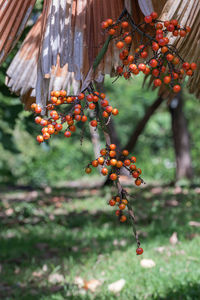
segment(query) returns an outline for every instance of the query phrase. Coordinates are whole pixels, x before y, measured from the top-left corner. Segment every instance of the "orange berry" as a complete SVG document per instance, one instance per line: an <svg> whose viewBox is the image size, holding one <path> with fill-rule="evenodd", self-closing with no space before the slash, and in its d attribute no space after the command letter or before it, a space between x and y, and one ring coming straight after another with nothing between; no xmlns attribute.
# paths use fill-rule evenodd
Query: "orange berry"
<svg viewBox="0 0 200 300"><path fill-rule="evenodd" d="M127 206L123 203L121 203L120 205L119 203L119 208L120 210L124 210L126 207Z"/></svg>
<svg viewBox="0 0 200 300"><path fill-rule="evenodd" d="M128 156L129 155L129 151L127 150L123 150L122 153L123 156Z"/></svg>
<svg viewBox="0 0 200 300"><path fill-rule="evenodd" d="M34 102L31 106L31 109L34 110L35 110L35 109L37 106L36 102L35 104Z"/></svg>
<svg viewBox="0 0 200 300"><path fill-rule="evenodd" d="M123 162L121 161L117 161L116 167L119 168L121 168L123 166Z"/></svg>
<svg viewBox="0 0 200 300"><path fill-rule="evenodd" d="M92 162L92 166L95 167L97 167L99 163L98 162L97 160L93 160Z"/></svg>
<svg viewBox="0 0 200 300"><path fill-rule="evenodd" d="M60 91L55 91L54 94L54 96L58 98L60 95Z"/></svg>
<svg viewBox="0 0 200 300"><path fill-rule="evenodd" d="M87 116L85 115L83 115L81 119L82 122L86 122L87 120Z"/></svg>
<svg viewBox="0 0 200 300"><path fill-rule="evenodd" d="M97 121L96 120L92 120L90 123L90 124L92 127L96 127L97 125Z"/></svg>
<svg viewBox="0 0 200 300"><path fill-rule="evenodd" d="M108 32L110 35L114 35L116 31L116 30L112 28L111 29L110 28Z"/></svg>
<svg viewBox="0 0 200 300"><path fill-rule="evenodd" d="M97 159L99 164L102 165L104 164L104 158L102 157L100 157Z"/></svg>
<svg viewBox="0 0 200 300"><path fill-rule="evenodd" d="M71 137L71 132L69 131L65 131L64 136L68 138Z"/></svg>
<svg viewBox="0 0 200 300"><path fill-rule="evenodd" d="M38 124L40 124L40 123L42 119L40 116L38 116L35 118L35 122Z"/></svg>
<svg viewBox="0 0 200 300"><path fill-rule="evenodd" d="M116 155L116 151L111 150L109 153L110 158L111 157L115 157Z"/></svg>
<svg viewBox="0 0 200 300"><path fill-rule="evenodd" d="M110 146L110 150L115 150L116 149L116 145L114 144L110 144L109 148Z"/></svg>
<svg viewBox="0 0 200 300"><path fill-rule="evenodd" d="M135 184L138 186L140 186L142 182L141 179L140 180L139 178L135 180Z"/></svg>
<svg viewBox="0 0 200 300"><path fill-rule="evenodd" d="M171 77L169 76L165 76L163 80L165 84L169 84L171 81Z"/></svg>
<svg viewBox="0 0 200 300"><path fill-rule="evenodd" d="M38 135L37 137L37 141L40 143L41 143L45 140L44 139L42 135Z"/></svg>
<svg viewBox="0 0 200 300"><path fill-rule="evenodd" d="M116 196L115 200L116 202L120 202L120 197L118 196Z"/></svg>
<svg viewBox="0 0 200 300"><path fill-rule="evenodd" d="M37 105L35 108L35 113L39 114L40 113L42 112L42 108L41 107Z"/></svg>
<svg viewBox="0 0 200 300"><path fill-rule="evenodd" d="M192 70L196 70L197 66L197 64L195 63L191 63L190 67Z"/></svg>
<svg viewBox="0 0 200 300"><path fill-rule="evenodd" d="M124 29L128 27L129 25L130 24L126 21L124 21L121 23L121 27Z"/></svg>
<svg viewBox="0 0 200 300"><path fill-rule="evenodd" d="M121 200L123 204L124 203L126 206L128 204L128 200L126 199L123 199Z"/></svg>
<svg viewBox="0 0 200 300"><path fill-rule="evenodd" d="M56 130L58 131L62 130L63 127L62 124L56 124L55 127Z"/></svg>
<svg viewBox="0 0 200 300"><path fill-rule="evenodd" d="M128 218L124 215L123 214L120 218L120 222L122 222L122 223L126 221L127 219Z"/></svg>
<svg viewBox="0 0 200 300"><path fill-rule="evenodd" d="M132 37L131 36L127 36L127 38L126 36L124 40L126 44L130 44L132 41Z"/></svg>
<svg viewBox="0 0 200 300"><path fill-rule="evenodd" d="M119 216L121 212L119 211L121 210L118 210L115 212L116 216Z"/></svg>
<svg viewBox="0 0 200 300"><path fill-rule="evenodd" d="M139 177L139 173L136 171L135 170L132 174L133 177L135 178Z"/></svg>
<svg viewBox="0 0 200 300"><path fill-rule="evenodd" d="M114 108L112 111L113 116L114 115L118 115L119 112L117 108Z"/></svg>
<svg viewBox="0 0 200 300"><path fill-rule="evenodd" d="M114 199L111 199L109 202L110 207L111 206L115 206L116 202Z"/></svg>
<svg viewBox="0 0 200 300"><path fill-rule="evenodd" d="M101 149L100 152L101 155L104 156L105 156L107 152L106 149Z"/></svg>
<svg viewBox="0 0 200 300"><path fill-rule="evenodd" d="M92 169L89 167L88 166L85 170L86 173L88 174L92 172Z"/></svg>
<svg viewBox="0 0 200 300"><path fill-rule="evenodd" d="M108 169L104 167L105 168L102 168L101 172L105 177L108 173Z"/></svg>
<svg viewBox="0 0 200 300"><path fill-rule="evenodd" d="M116 166L117 162L117 160L115 159L111 159L110 162L111 167L112 166Z"/></svg>
<svg viewBox="0 0 200 300"><path fill-rule="evenodd" d="M76 129L75 125L71 125L69 128L69 129L71 132L75 132L76 130Z"/></svg>
<svg viewBox="0 0 200 300"><path fill-rule="evenodd" d="M137 165L131 165L130 167L130 171L131 169L132 171L137 169L136 166Z"/></svg>
<svg viewBox="0 0 200 300"><path fill-rule="evenodd" d="M124 47L124 43L120 41L118 42L117 42L116 46L118 49L122 49Z"/></svg>
<svg viewBox="0 0 200 300"><path fill-rule="evenodd" d="M160 86L161 86L162 83L160 79L155 79L154 81L154 85L155 87Z"/></svg>
<svg viewBox="0 0 200 300"><path fill-rule="evenodd" d="M50 134L47 132L46 131L43 135L43 138L46 140L50 138Z"/></svg>
<svg viewBox="0 0 200 300"><path fill-rule="evenodd" d="M113 181L117 180L117 174L116 173L112 173L110 176L110 179Z"/></svg>
<svg viewBox="0 0 200 300"><path fill-rule="evenodd" d="M127 166L129 166L131 162L129 159L128 159L124 161L124 165Z"/></svg>
<svg viewBox="0 0 200 300"><path fill-rule="evenodd" d="M180 85L176 85L173 87L173 91L176 93L180 92L181 88Z"/></svg>

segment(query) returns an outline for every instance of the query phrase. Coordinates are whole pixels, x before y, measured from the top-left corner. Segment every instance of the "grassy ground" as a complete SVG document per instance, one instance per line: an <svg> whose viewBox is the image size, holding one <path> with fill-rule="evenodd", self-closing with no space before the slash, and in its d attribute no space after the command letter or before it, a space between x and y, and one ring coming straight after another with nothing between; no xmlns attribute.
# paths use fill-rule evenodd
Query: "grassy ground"
<svg viewBox="0 0 200 300"><path fill-rule="evenodd" d="M68 189L55 190L51 193L39 191L25 192L19 191L1 192L0 213L1 230L0 237L0 299L10 299L24 300L39 299L43 300L78 299L107 299L111 300L118 299L122 300L133 299L200 299L200 231L197 223L188 223L192 221L200 222L200 211L199 207L200 189L192 190L164 187L166 188L152 188L138 189L134 193L135 197L132 201L137 217L137 224L144 253L141 257L135 255L136 244L133 238L130 224L119 224L112 209L105 203L110 197L109 190L105 189L100 191L95 189L75 191ZM78 275L86 282L94 279L99 281L101 285L93 291L80 289L76 283ZM126 283L124 287L117 295L108 291L108 285L120 279L124 279ZM145 268L140 265L143 258L155 261L155 266L151 268ZM177 232L178 241L174 246L169 240L174 232Z"/></svg>

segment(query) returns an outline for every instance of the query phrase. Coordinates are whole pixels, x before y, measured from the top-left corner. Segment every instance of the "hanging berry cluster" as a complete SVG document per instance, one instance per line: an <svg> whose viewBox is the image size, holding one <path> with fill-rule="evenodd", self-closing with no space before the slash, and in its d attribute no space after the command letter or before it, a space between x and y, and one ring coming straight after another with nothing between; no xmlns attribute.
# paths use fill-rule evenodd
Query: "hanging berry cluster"
<svg viewBox="0 0 200 300"><path fill-rule="evenodd" d="M143 23L136 25L127 10L123 18L115 22L111 19L108 19L102 23L102 27L115 41L116 47L120 50L119 57L122 63L116 70L118 76L124 76L126 80L132 75L138 75L141 71L146 75L151 74L154 78L153 85L158 88L163 83L170 86L174 93L178 93L181 89L180 84L185 75L192 76L194 71L198 66L194 63L189 64L182 59L174 46L170 44L170 41L166 34L171 33L176 37L185 37L190 31L190 27L187 26L183 28L179 25L177 20L175 19L168 21L160 21L156 12L152 12L150 16L146 16ZM140 46L133 52L133 38L137 32L140 36ZM147 32L154 32L151 35Z"/></svg>
<svg viewBox="0 0 200 300"><path fill-rule="evenodd" d="M110 145L103 149L101 149L100 153L101 155L96 159L89 163L84 171L88 174L92 172L92 167L97 168L95 167L102 166L102 167L101 171L102 175L106 176L110 173L109 177L111 181L115 181L119 179L120 173L121 168L123 167L127 170L128 170L131 176L135 179L135 183L138 187L143 181L140 177L141 173L142 173L141 169L136 167L135 163L136 161L136 157L134 156L128 157L129 153L128 150L124 150L120 153L117 152L116 145L114 144L110 144ZM117 157L121 157L118 160ZM109 168L110 166L110 170L109 172Z"/></svg>
<svg viewBox="0 0 200 300"><path fill-rule="evenodd" d="M179 25L177 20L163 21L157 20L158 16L156 12L152 12L150 16L146 16L143 23L139 24L135 24L133 19L125 8L116 23L111 19L102 22L101 26L110 36L109 40L114 40L116 47L120 50L119 57L122 63L116 68L117 78L122 75L126 80L133 75L137 75L141 72L147 75L152 75L154 86L158 87L164 84L169 85L173 92L178 93L181 89L180 84L185 75L192 76L194 71L197 67L195 63L189 63L184 61L180 56L176 48L171 44L167 35L170 33L176 37L184 37L190 32L190 28L187 26L183 28ZM68 138L76 131L76 126L78 122L83 124L88 121L92 127L96 128L99 124L105 135L110 137L109 131L107 127L111 116L119 113L117 108L113 108L109 103L105 94L96 92L91 81L87 88L78 95L67 95L66 90L56 91L52 91L50 100L46 107L46 116L42 116L42 108L34 102L31 106L32 110L37 114L34 121L42 126L42 134L37 136L37 141L41 144L44 140L48 140L52 135L64 130L64 136ZM115 213L118 217L121 223L126 222L127 217L124 211L127 211L132 225L133 231L137 244L136 254L139 255L143 253L135 227L135 217L129 201L127 198L128 194L122 186L120 182L120 173L122 168L125 168L134 179L135 185L140 186L144 181L140 176L142 172L141 169L136 167L136 157L132 156L130 158L128 150L118 151L115 144L111 144L106 140L106 147L100 151L100 156L88 164L84 171L88 174L92 172L92 167L101 167L101 174L108 177L117 190L116 195L109 201L109 205L118 207ZM94 70L98 65L106 51L107 47L104 47L103 51L97 57L93 65ZM134 47L133 42L135 35L140 36L140 43L137 48L133 51ZM60 106L65 106L64 113Z"/></svg>
<svg viewBox="0 0 200 300"><path fill-rule="evenodd" d="M65 90L60 91L51 91L51 103L46 106L48 113L47 117L38 116L42 113L41 107L35 103L31 104L31 108L36 114L40 114L35 118L35 122L43 127L42 130L42 135L37 135L37 141L40 143L44 141L49 139L53 134L57 134L64 129L64 136L68 138L71 137L71 134L76 131L76 123L79 122L83 123L87 122L89 117L86 115L88 111L94 111L94 119L90 120L90 124L92 127L96 127L100 121L97 110L101 110L101 115L106 121L111 115L115 116L119 113L117 108L113 108L109 103L104 93L98 93L96 90L91 93L81 93L76 96L68 96ZM60 110L59 112L59 106L64 104L70 104L70 107L64 115Z"/></svg>

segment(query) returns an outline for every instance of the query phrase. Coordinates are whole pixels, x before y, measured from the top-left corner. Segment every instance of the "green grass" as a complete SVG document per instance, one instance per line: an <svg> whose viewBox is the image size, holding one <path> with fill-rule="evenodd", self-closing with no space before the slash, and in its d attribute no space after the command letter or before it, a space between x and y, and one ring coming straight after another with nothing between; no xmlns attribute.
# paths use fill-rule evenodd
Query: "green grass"
<svg viewBox="0 0 200 300"><path fill-rule="evenodd" d="M199 221L200 212L198 191L183 189L180 193L176 194L174 189L169 187L154 189L148 188L135 190L132 202L137 218L137 224L144 253L141 257L135 255L136 244L132 236L132 230L130 224L120 224L114 214L114 209L105 204L111 195L108 189L100 190L85 190L75 191L68 189L55 189L52 194L46 194L41 191L34 193L12 191L0 194L0 230L0 299L30 300L35 299L47 300L76 299L107 299L111 300L118 299L122 300L137 299L199 299L200 291L200 231L198 227L189 226L189 221ZM79 276L86 280L97 279L103 283L93 292L80 290L74 283L75 276ZM108 285L122 278L126 280L126 284L118 296L108 292ZM140 262L144 258L152 259L156 264L154 268L146 269L141 267ZM50 283L49 276L54 273L64 276L64 282ZM179 242L174 246L170 244L169 239L174 232L177 232ZM128 193L134 193L130 189Z"/></svg>

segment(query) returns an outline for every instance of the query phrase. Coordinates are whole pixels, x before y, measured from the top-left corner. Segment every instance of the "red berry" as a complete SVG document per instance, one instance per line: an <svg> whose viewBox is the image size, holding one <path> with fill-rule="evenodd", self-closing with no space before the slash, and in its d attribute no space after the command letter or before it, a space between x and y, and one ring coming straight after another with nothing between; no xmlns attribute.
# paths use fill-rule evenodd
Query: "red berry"
<svg viewBox="0 0 200 300"><path fill-rule="evenodd" d="M176 85L173 87L173 91L176 93L178 93L181 89L180 85Z"/></svg>
<svg viewBox="0 0 200 300"><path fill-rule="evenodd" d="M111 206L115 206L116 202L114 199L111 199L109 202L110 207Z"/></svg>
<svg viewBox="0 0 200 300"><path fill-rule="evenodd" d="M157 19L158 18L158 14L156 12L152 12L151 15L152 19Z"/></svg>
<svg viewBox="0 0 200 300"><path fill-rule="evenodd" d="M136 250L136 254L139 255L141 255L143 252L143 248L137 248Z"/></svg>
<svg viewBox="0 0 200 300"><path fill-rule="evenodd" d="M90 124L92 127L96 127L97 125L97 121L96 120L92 120L90 123Z"/></svg>
<svg viewBox="0 0 200 300"><path fill-rule="evenodd" d="M158 65L158 63L156 59L152 59L150 62L150 66L154 68Z"/></svg>
<svg viewBox="0 0 200 300"><path fill-rule="evenodd" d="M68 138L71 137L71 132L69 131L65 131L64 136Z"/></svg>
<svg viewBox="0 0 200 300"><path fill-rule="evenodd" d="M147 23L151 23L152 21L152 17L150 16L145 16L144 21Z"/></svg>

